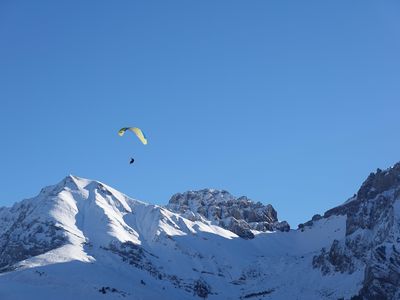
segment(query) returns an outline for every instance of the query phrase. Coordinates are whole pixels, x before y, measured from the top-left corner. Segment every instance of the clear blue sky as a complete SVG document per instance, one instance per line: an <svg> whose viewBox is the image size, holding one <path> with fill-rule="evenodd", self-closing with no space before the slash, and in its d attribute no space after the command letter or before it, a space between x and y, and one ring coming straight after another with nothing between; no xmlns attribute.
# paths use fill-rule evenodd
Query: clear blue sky
<svg viewBox="0 0 400 300"><path fill-rule="evenodd" d="M400 2L396 1L151 1L4 1L0 3L0 180L1 184L0 205L9 205L24 198L36 195L43 186L56 183L69 174L100 180L135 198L152 203L165 204L173 193L208 187L225 189L237 196L246 195L254 200L273 204L280 219L288 220L292 227L343 202L355 192L367 175L378 167L386 168L400 160ZM131 136L119 137L116 131L126 125L142 127L150 142L145 147ZM131 156L136 157L135 165L127 164Z"/></svg>

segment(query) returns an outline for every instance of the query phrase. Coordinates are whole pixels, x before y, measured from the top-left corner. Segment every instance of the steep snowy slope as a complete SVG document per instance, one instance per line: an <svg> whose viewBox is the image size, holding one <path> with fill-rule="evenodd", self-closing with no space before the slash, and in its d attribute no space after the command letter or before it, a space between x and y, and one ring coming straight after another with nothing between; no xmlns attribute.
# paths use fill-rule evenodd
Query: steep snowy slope
<svg viewBox="0 0 400 300"><path fill-rule="evenodd" d="M316 216L297 230L283 231L259 231L251 229L254 238L246 239L240 237L226 226L220 227L212 212L221 208L222 216L251 223L249 207L258 207L266 219L256 219L261 222L277 223L277 219L270 207L252 203L246 197L245 204L238 204L233 196L226 196L229 206L218 191L203 190L200 196L212 197L202 204L193 192L189 202L181 195L166 208L137 201L100 182L69 176L56 185L44 188L37 197L17 203L11 208L0 209L0 289L0 299L132 299L194 299L198 298L219 299L353 299L399 299L400 258L400 163L389 169L371 174L355 197L320 216Z"/></svg>

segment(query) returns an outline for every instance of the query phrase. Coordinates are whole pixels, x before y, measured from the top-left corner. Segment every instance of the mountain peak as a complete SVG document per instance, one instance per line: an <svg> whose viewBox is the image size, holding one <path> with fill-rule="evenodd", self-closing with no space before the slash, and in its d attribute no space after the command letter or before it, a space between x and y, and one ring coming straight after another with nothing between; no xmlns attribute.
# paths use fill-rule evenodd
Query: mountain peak
<svg viewBox="0 0 400 300"><path fill-rule="evenodd" d="M368 199L372 198L381 193L389 190L399 186L400 184L400 162L385 170L377 169L376 172L370 173L367 179L366 179L357 193L357 197L359 200Z"/></svg>
<svg viewBox="0 0 400 300"><path fill-rule="evenodd" d="M229 230L244 238L249 239L254 238L254 234L251 230L262 231L288 231L290 228L287 222L278 222L277 213L271 204L264 205L260 202L254 202L245 196L235 197L225 190L209 189L203 189L196 191L191 190L186 192L174 194L169 201L167 208L175 212L181 213L186 217L193 220L205 218L224 228Z"/></svg>
<svg viewBox="0 0 400 300"><path fill-rule="evenodd" d="M169 203L175 203L179 202L179 199L184 199L184 204L188 203L202 206L209 205L214 203L225 202L236 199L230 193L224 190L212 189L207 188L199 190L190 190L183 193L177 193L172 196Z"/></svg>
<svg viewBox="0 0 400 300"><path fill-rule="evenodd" d="M46 197L47 196L54 196L62 192L62 191L67 189L77 191L82 190L92 182L97 182L95 181L83 178L73 175L70 174L64 178L56 184L47 186L41 189L39 195Z"/></svg>

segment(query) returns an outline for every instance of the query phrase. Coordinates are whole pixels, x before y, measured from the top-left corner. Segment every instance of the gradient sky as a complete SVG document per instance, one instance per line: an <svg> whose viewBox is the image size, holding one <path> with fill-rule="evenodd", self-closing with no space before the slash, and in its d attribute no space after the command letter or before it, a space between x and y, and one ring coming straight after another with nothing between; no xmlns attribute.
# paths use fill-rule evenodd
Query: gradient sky
<svg viewBox="0 0 400 300"><path fill-rule="evenodd" d="M225 189L237 196L244 195L275 207L281 220L287 220L292 227L343 202L357 191L363 180L378 167L384 169L400 160L400 1L231 1L25 1L3 0L0 4L0 185L0 206L8 206L17 201L36 195L43 186L56 183L69 174L102 181L133 197L150 203L165 204L173 193L208 187ZM148 136L149 144L144 146L131 136L118 137L117 130L127 125L141 127ZM130 156L136 157L135 165L128 165Z"/></svg>

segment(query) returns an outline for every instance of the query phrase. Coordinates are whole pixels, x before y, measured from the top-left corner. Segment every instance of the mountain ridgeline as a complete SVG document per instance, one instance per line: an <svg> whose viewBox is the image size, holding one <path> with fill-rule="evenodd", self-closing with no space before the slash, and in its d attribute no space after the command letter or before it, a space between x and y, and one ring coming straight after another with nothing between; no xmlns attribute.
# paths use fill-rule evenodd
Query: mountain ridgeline
<svg viewBox="0 0 400 300"><path fill-rule="evenodd" d="M277 213L271 204L265 205L259 202L256 203L244 196L237 198L233 196L228 192L223 190L222 191L211 189L204 189L199 191L190 191L173 195L166 207L172 211L178 213L188 219L193 221L198 220L210 220L215 224L233 232L242 238L250 239L255 237L253 230L264 232L269 231L290 231L290 226L286 221L278 222Z"/></svg>
<svg viewBox="0 0 400 300"><path fill-rule="evenodd" d="M209 189L175 194L164 207L135 200L100 182L69 175L59 183L42 189L38 196L18 202L11 208L0 208L0 299L106 299L279 299L400 299L400 162L389 169L372 172L356 194L341 205L331 209L291 230L287 222L278 220L278 215L272 206L253 201L244 196L236 197L225 191Z"/></svg>

